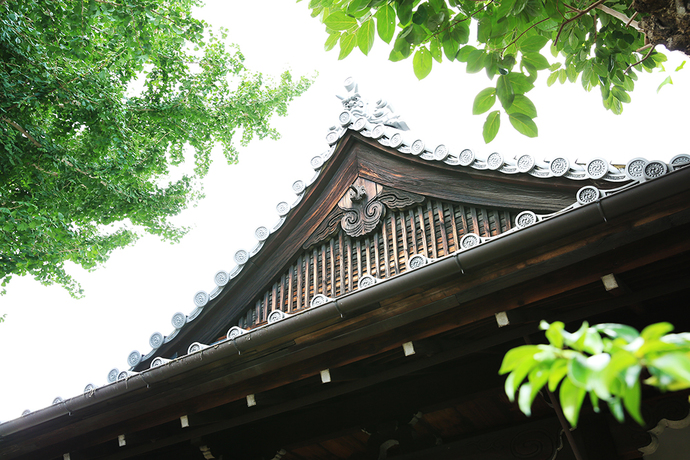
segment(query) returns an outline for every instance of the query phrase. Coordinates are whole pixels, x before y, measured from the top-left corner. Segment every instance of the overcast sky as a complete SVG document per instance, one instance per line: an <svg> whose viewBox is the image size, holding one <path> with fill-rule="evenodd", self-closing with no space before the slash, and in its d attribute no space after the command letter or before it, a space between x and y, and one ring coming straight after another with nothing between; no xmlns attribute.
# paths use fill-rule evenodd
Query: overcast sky
<svg viewBox="0 0 690 460"><path fill-rule="evenodd" d="M239 249L252 249L256 227L273 225L279 218L274 206L281 201L294 201L290 186L296 179L308 180L313 173L308 160L328 149L325 139L328 127L335 124L341 107L334 95L343 93L342 81L350 75L358 81L361 95L372 101L385 97L408 124L414 136L423 139L428 147L443 143L456 152L469 147L481 158L497 150L509 158L527 152L541 159L563 154L584 161L599 156L622 164L636 156L667 161L679 153L690 153L687 140L690 70L672 73L684 56L671 56L668 66L675 84L655 93L666 74L643 74L622 117L604 111L598 89L586 94L578 83L544 89L545 75L538 80L539 88L528 94L538 108L539 138L529 139L515 133L506 120L495 142L487 146L480 137L484 117L471 116L471 104L478 91L492 85L483 74L467 75L461 63L435 63L431 75L421 83L413 76L411 60L391 64L386 60L389 50L378 40L368 59L355 50L350 58L337 62L337 51L323 52L326 35L320 21L310 18L307 4L281 0L255 2L210 0L198 16L229 30L229 40L240 45L248 67L274 76L289 68L295 76L320 73L310 91L291 105L288 118L276 118L275 125L282 134L281 140L256 142L241 151L239 165L227 166L219 156L204 184L207 197L199 206L184 213L176 222L195 227L180 245L171 245L146 237L131 247L115 252L107 264L90 274L76 268L71 271L85 288L86 298L73 301L61 287L45 287L28 278L12 280L6 296L0 298L0 314L7 313L7 321L0 325L0 343L3 377L0 381L0 420L16 419L24 409L36 410L50 405L55 397L69 398L81 394L87 383L103 385L111 368L127 369L126 358L133 349L147 354L149 336L157 331L165 335L172 332L171 318L177 311L187 314L193 310L192 296L199 290L211 291L214 273L233 268L232 255Z"/></svg>

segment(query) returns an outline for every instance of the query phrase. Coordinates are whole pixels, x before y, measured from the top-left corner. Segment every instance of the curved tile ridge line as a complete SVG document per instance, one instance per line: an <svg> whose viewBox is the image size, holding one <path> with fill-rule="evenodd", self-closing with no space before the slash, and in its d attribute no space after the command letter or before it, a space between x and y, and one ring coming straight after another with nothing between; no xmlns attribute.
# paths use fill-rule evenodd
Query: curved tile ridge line
<svg viewBox="0 0 690 460"><path fill-rule="evenodd" d="M422 139L416 138L399 130L380 124L373 125L364 117L358 117L345 126L333 127L327 136L327 141L333 147L348 129L360 132L363 136L375 139L383 146L395 149L401 153L413 155L428 161L441 161L452 166L468 167L478 170L493 170L508 174L516 174L521 173L540 178L563 177L573 180L603 180L614 183L631 181L640 182L654 178L690 163L690 155L686 154L675 155L668 163L658 160L649 160L637 157L631 160L621 169L602 158L597 157L590 160L584 165L572 163L565 157L557 157L539 162L531 154L525 154L508 159L498 152L493 152L485 159L478 158L470 148L455 153L444 144L440 144L432 149L427 147Z"/></svg>
<svg viewBox="0 0 690 460"><path fill-rule="evenodd" d="M198 291L193 298L195 308L188 316L177 312L172 319L174 330L165 337L157 331L150 338L151 351L144 355L135 350L127 357L131 370L142 361L149 359L162 344L171 342L184 326L198 317L208 303L219 295L230 280L238 276L250 258L259 253L268 237L282 226L291 210L300 203L306 190L317 180L324 165L332 156L340 139L345 135L348 129L360 132L363 136L375 139L383 146L396 149L401 153L414 155L428 161L441 161L452 166L470 167L479 170L495 170L507 174L525 173L539 178L566 177L573 180L600 179L615 183L626 181L632 181L620 188L604 191L592 186L585 187L577 192L577 204L585 204L638 183L658 177L676 169L690 164L690 155L684 154L676 155L667 163L657 160L649 161L643 158L632 158L622 170L601 158L594 158L585 165L571 164L567 158L559 157L539 163L532 155L525 154L510 160L497 152L492 153L484 160L478 159L470 149L465 149L456 154L442 143L430 151L421 139L410 140L411 136L407 125L386 100L380 99L373 105L363 99L353 78L349 76L344 83L346 95L335 95L341 100L344 110L338 116L339 126L332 126L325 137L329 148L309 161L315 173L307 182L300 180L293 183L292 188L298 198L291 204L285 201L276 205L279 220L271 227L260 226L254 231L258 243L249 251L242 249L237 251L233 258L236 265L229 271L219 270L214 276L215 285L210 292ZM520 214L524 223L532 219L534 223L570 210L572 206L550 215L538 216L530 211ZM132 356L138 354L139 360L131 360Z"/></svg>

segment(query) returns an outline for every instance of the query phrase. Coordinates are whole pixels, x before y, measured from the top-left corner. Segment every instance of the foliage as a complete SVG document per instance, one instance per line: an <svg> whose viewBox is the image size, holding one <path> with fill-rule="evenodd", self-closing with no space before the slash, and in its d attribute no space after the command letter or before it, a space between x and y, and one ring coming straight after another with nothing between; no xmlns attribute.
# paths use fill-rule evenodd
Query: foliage
<svg viewBox="0 0 690 460"><path fill-rule="evenodd" d="M590 1L585 0L442 0L310 0L309 5L314 17L318 16L325 25L328 36L325 46L328 50L340 45L339 60L345 57L357 46L366 55L371 49L377 35L384 42L392 45L389 60L398 61L411 57L415 75L421 80L429 74L435 61L440 64L444 59L465 63L468 74L483 71L496 83L477 94L472 110L475 115L486 113L499 102L502 109L490 111L482 132L486 143L492 141L498 132L502 113L517 131L528 137L537 137L538 130L534 120L537 116L536 108L526 95L533 87L539 75L548 74L546 84L574 82L579 78L583 88L587 91L600 87L604 107L619 115L623 110L623 104L631 101L629 93L634 88L638 70L651 71L667 59L646 42L639 23L632 19L635 14L632 0L605 0ZM545 55L549 52L555 59L548 60ZM477 42L470 46L470 37Z"/></svg>
<svg viewBox="0 0 690 460"><path fill-rule="evenodd" d="M605 401L614 417L621 423L624 419L624 408L636 422L644 424L640 411L641 397L640 375L650 374L643 382L664 391L690 388L690 333L670 334L674 327L668 323L656 323L644 328L641 333L629 326L618 324L601 324L590 327L585 321L576 333L566 332L562 322L549 323L542 321L540 328L545 330L549 345L524 345L512 349L505 355L499 374L508 374L505 384L505 391L512 402L516 396L521 411L530 416L532 403L537 395L546 385L554 393L560 385L559 396L564 415L574 428L577 424L579 415L585 396L589 395L594 410L598 412L600 401Z"/></svg>
<svg viewBox="0 0 690 460"><path fill-rule="evenodd" d="M294 81L287 72L276 83L246 69L239 49L223 45L224 33L215 36L206 23L191 17L191 10L199 1L103 0L9 0L0 2L0 212L0 278L4 287L13 275L30 274L44 284L59 283L77 297L82 289L63 268L68 261L89 269L105 261L114 249L133 243L142 230L174 243L188 230L174 226L169 219L201 197L200 179L209 171L211 147L220 142L229 163L237 162L236 135L244 146L255 136L274 138L279 136L269 123L272 114L285 115L288 102L308 88L309 80ZM193 167L186 167L187 174L176 180L169 178L193 151Z"/></svg>

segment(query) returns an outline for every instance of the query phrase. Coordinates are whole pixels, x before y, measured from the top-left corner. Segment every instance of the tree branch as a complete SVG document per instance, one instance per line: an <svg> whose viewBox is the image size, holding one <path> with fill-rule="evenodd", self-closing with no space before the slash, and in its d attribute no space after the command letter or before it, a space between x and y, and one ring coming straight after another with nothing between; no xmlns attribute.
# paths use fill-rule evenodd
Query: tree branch
<svg viewBox="0 0 690 460"><path fill-rule="evenodd" d="M613 9L603 5L597 5L596 8L620 20L626 24L626 26L631 26L640 32L641 30L637 21L634 21L634 15L632 18L628 18L626 15Z"/></svg>
<svg viewBox="0 0 690 460"><path fill-rule="evenodd" d="M48 171L42 168L38 165L34 163L32 163L32 166L36 169L40 171L53 176L56 177L58 176L58 173L50 171Z"/></svg>
<svg viewBox="0 0 690 460"><path fill-rule="evenodd" d="M524 31L517 36L516 38L503 48L502 47L501 51L505 51L508 47L514 44L526 33L534 27L544 22L549 20L550 18L549 19L548 17L544 19L537 22L537 23L533 24Z"/></svg>
<svg viewBox="0 0 690 460"><path fill-rule="evenodd" d="M654 51L655 47L656 46L652 45L647 53L643 58L636 62L630 65L626 69L624 73L626 73L626 75L631 68L637 65L638 65L643 62L650 57L652 52Z"/></svg>
<svg viewBox="0 0 690 460"><path fill-rule="evenodd" d="M25 136L32 144L38 148L42 148L43 147L35 138L19 125L15 122L3 117L0 120L4 121L9 124Z"/></svg>
<svg viewBox="0 0 690 460"><path fill-rule="evenodd" d="M569 19L562 23L560 27L557 35L554 41L554 45L557 43L561 33L566 25L578 19L588 13L592 10L605 2L607 0L597 0L596 2L589 6L585 9L580 11L572 7L568 7L575 11L579 11L577 15Z"/></svg>
<svg viewBox="0 0 690 460"><path fill-rule="evenodd" d="M492 4L496 0L491 0L481 7L465 18L455 21L443 29L439 30L431 35L430 38L435 37L440 34L460 23L468 20L473 18L476 14L484 10L488 6ZM476 0L479 1L484 1L482 0Z"/></svg>

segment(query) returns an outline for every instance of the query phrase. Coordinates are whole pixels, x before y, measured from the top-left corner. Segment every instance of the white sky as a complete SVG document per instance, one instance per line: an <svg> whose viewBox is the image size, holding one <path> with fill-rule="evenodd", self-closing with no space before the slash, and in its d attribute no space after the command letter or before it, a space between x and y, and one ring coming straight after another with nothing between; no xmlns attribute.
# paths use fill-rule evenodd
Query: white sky
<svg viewBox="0 0 690 460"><path fill-rule="evenodd" d="M307 4L276 0L257 2L212 0L197 14L216 26L229 28L229 40L240 45L249 68L276 76L289 67L295 76L320 73L312 88L290 106L288 118L276 118L275 125L282 134L282 140L256 142L241 151L239 165L227 166L219 156L205 183L207 198L196 208L185 212L177 222L196 227L178 246L145 237L134 246L115 252L106 265L91 273L75 268L72 272L85 288L86 298L73 301L61 287L45 287L29 278L14 279L8 287L8 294L0 299L0 314L7 313L7 321L0 325L1 370L0 387L0 421L15 418L25 409L35 410L48 406L56 396L67 398L79 395L88 382L103 386L110 368L127 369L126 358L133 349L147 354L149 336L159 330L164 336L173 330L170 320L177 311L187 314L193 310L192 296L199 290L209 291L214 287L213 276L219 269L231 270L234 251L253 248L255 228L277 222L276 203L295 199L289 187L297 179L308 180L313 173L308 159L326 150L326 130L335 123L342 106L334 95L343 92L342 81L352 75L358 82L361 95L372 101L385 97L429 148L443 142L456 152L469 147L480 157L497 150L507 157L529 152L539 159L562 154L585 161L597 155L621 163L638 156L667 161L679 153L690 153L687 142L690 71L672 72L685 57L671 55L667 67L675 83L655 93L666 74L643 74L622 117L603 110L598 88L586 94L578 82L545 89L545 76L539 78L538 87L528 95L537 106L540 137L532 140L515 133L505 118L497 139L488 146L482 142L481 131L485 116L471 116L471 104L477 92L491 85L484 73L467 75L461 63L434 63L432 74L420 83L413 75L411 60L395 63L387 62L388 49L379 39L367 59L357 49L345 61L337 61L337 51L323 52L326 35L320 21L310 18Z"/></svg>

